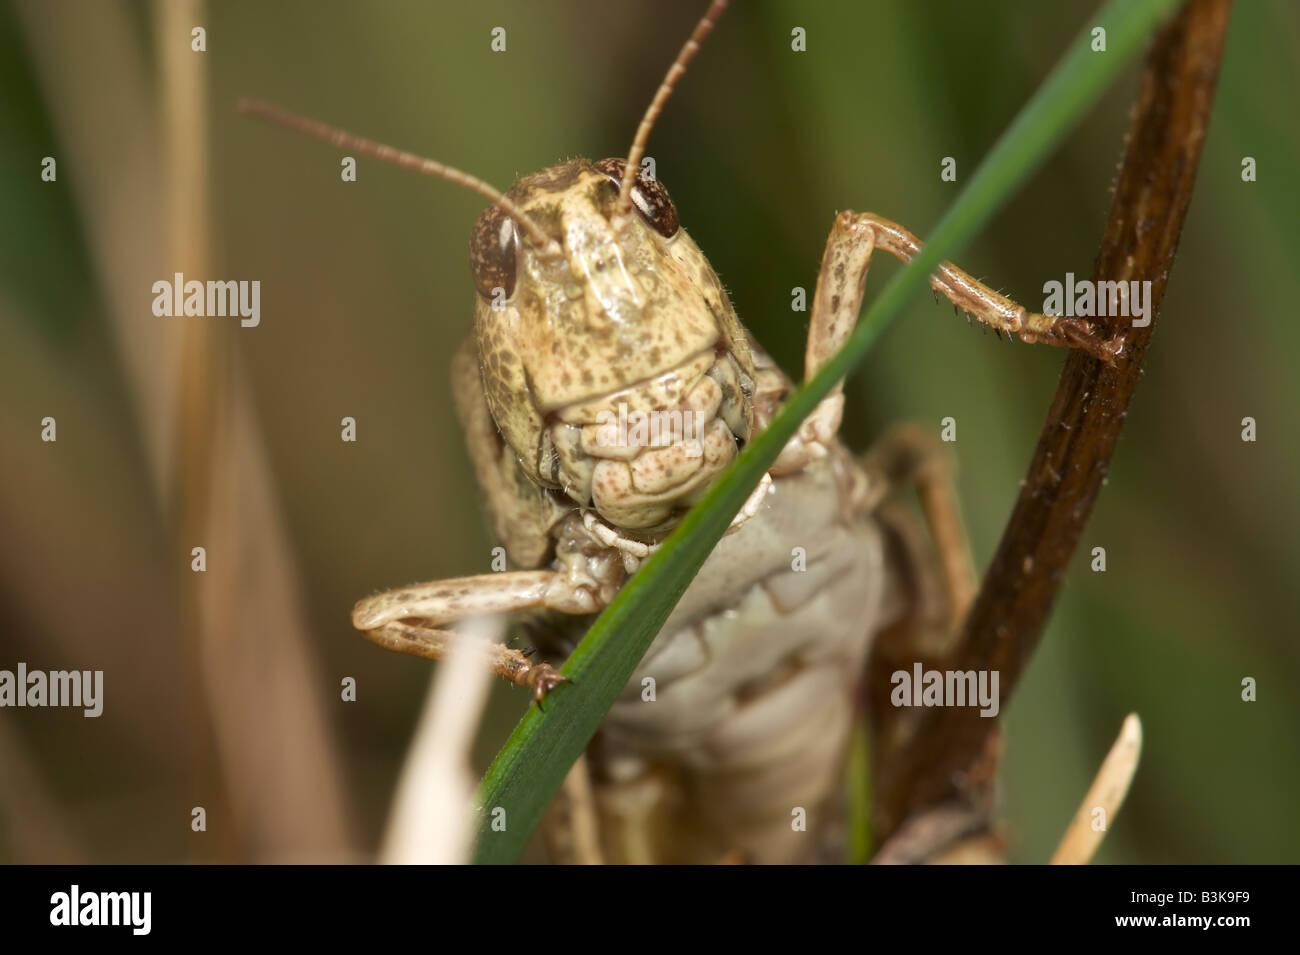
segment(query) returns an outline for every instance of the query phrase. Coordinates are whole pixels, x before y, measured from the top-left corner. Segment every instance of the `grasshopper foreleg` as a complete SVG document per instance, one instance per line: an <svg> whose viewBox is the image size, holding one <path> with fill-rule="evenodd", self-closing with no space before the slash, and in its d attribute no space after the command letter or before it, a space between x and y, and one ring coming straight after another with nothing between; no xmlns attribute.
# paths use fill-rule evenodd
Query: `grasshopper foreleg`
<svg viewBox="0 0 1300 955"><path fill-rule="evenodd" d="M579 615L600 610L601 604L589 581L558 571L520 571L449 579L392 590L360 601L353 610L353 623L371 641L387 649L435 660L444 659L452 643L462 637L442 627L468 617L531 609L547 609ZM531 661L523 651L494 644L489 657L492 673L513 683L530 688L538 702L564 678L548 664Z"/></svg>
<svg viewBox="0 0 1300 955"><path fill-rule="evenodd" d="M870 213L843 212L838 215L827 242L814 301L806 363L809 376L844 342L856 321L872 251L878 248L907 263L922 250L921 242L903 226ZM1096 358L1109 363L1118 355L1122 342L1100 338L1088 322L1077 318L1034 313L995 291L951 263L943 262L929 279L933 289L950 300L957 309L1001 332L1018 335L1022 340L1081 349Z"/></svg>
<svg viewBox="0 0 1300 955"><path fill-rule="evenodd" d="M435 660L444 660L455 640L464 639L454 631L442 630L401 622L391 622L363 632L365 637L385 649ZM525 652L498 644L489 646L488 659L492 673L513 683L531 689L535 700L540 703L547 693L561 682L568 682L547 663L533 663Z"/></svg>
<svg viewBox="0 0 1300 955"><path fill-rule="evenodd" d="M907 263L922 250L920 241L902 226L873 214L842 211L836 218L824 251L812 308L804 374L810 379L847 340L860 312L872 252L879 248ZM943 262L929 280L933 289L948 298L957 308L999 332L1018 335L1024 341L1078 348L1099 359L1111 363L1119 352L1123 342L1101 338L1085 320L1035 313L1003 296L952 263ZM778 460L773 473L789 473L824 455L841 422L843 404L842 381L820 402Z"/></svg>

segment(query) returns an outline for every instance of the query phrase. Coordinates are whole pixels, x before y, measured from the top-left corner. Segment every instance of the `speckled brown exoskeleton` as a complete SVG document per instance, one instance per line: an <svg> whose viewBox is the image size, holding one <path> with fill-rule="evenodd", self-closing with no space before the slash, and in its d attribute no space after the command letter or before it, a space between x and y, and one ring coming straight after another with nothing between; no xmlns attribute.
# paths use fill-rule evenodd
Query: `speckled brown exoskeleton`
<svg viewBox="0 0 1300 955"><path fill-rule="evenodd" d="M763 429L794 386L741 324L709 260L688 235L663 184L642 174L640 163L652 124L726 2L715 0L674 63L642 119L627 159L573 159L520 178L504 195L463 172L255 102L242 108L331 142L472 187L494 200L472 229L469 260L477 293L472 333L452 362L453 393L493 531L514 566L507 571L408 586L359 601L352 620L368 639L390 649L438 660L458 636L448 627L471 616L520 612L541 656L498 644L490 656L495 674L529 689L540 704L562 678L550 661L562 660L589 624L751 437ZM732 854L758 863L818 859L836 830L829 818L858 704L866 657L875 637L894 625L952 631L974 595L975 583L945 456L926 431L899 427L857 459L837 439L844 398L837 386L791 439L673 612L590 746L578 784L592 792L600 856L612 862L713 862ZM833 221L813 298L804 372L810 377L846 339L858 317L870 258L877 248L906 261L921 247L909 231L876 215L844 211ZM1031 313L947 262L931 278L932 289L1001 334L1112 356L1084 321ZM897 493L915 487L927 528L895 504ZM807 832L790 825L794 807L807 811ZM641 701L644 677L655 680L655 703ZM655 430L609 426L658 421ZM557 852L573 849L561 833Z"/></svg>

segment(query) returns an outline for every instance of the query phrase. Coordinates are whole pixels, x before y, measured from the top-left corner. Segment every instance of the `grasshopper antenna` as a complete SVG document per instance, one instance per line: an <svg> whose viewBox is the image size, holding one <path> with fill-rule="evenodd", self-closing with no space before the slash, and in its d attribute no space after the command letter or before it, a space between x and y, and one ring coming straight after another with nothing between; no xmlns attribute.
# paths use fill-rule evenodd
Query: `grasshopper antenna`
<svg viewBox="0 0 1300 955"><path fill-rule="evenodd" d="M728 0L713 0L666 74L639 125L626 160L624 175L615 209L617 215L624 215L631 210L631 191L638 174L638 168L644 153L650 132L665 103L675 88L676 84L727 6Z"/></svg>
<svg viewBox="0 0 1300 955"><path fill-rule="evenodd" d="M239 112L297 131L340 147L346 147L374 158L425 174L441 178L479 193L488 198L516 221L539 248L546 248L553 242L526 213L491 185L463 171L427 158L352 134L340 128L296 114L259 100L241 99L238 105Z"/></svg>

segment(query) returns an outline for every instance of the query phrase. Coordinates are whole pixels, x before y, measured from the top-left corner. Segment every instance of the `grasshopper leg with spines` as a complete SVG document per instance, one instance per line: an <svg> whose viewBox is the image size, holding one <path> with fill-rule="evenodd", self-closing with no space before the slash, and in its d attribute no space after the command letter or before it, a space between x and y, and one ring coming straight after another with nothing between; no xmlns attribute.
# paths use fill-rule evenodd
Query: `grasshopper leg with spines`
<svg viewBox="0 0 1300 955"><path fill-rule="evenodd" d="M847 340L857 322L873 251L879 248L907 263L922 250L921 242L904 227L874 214L843 211L836 217L825 247L813 303L805 361L805 376L810 379ZM1103 361L1112 362L1122 347L1121 341L1101 339L1085 320L1032 312L997 292L953 264L944 261L929 280L935 292L948 298L957 309L998 331L1017 335L1024 341L1078 348ZM814 409L772 468L773 475L798 471L806 463L824 456L841 423L844 401L841 381Z"/></svg>
<svg viewBox="0 0 1300 955"><path fill-rule="evenodd" d="M353 610L353 623L368 639L387 649L435 660L443 659L458 635L441 626L471 617L529 609L545 608L570 613L587 613L596 608L589 592L557 571L503 573L451 579L389 591L360 601ZM566 679L545 662L533 662L526 652L494 643L489 650L489 662L493 673L517 685L528 687L539 704L550 690Z"/></svg>

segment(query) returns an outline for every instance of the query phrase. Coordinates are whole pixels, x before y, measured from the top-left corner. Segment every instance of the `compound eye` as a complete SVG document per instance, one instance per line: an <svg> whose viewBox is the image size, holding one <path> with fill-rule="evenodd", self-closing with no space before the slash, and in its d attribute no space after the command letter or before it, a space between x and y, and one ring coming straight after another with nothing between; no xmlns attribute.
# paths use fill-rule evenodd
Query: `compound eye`
<svg viewBox="0 0 1300 955"><path fill-rule="evenodd" d="M643 219L661 235L668 239L679 230L678 213L665 187L657 179L649 179L639 172L631 193L632 203ZM594 168L607 176L616 189L620 188L626 164L623 158L607 158L594 164Z"/></svg>
<svg viewBox="0 0 1300 955"><path fill-rule="evenodd" d="M515 220L495 204L483 212L472 230L469 245L469 263L472 276L479 294L490 301L496 297L495 289L502 288L507 299L513 295L517 276L519 243Z"/></svg>

